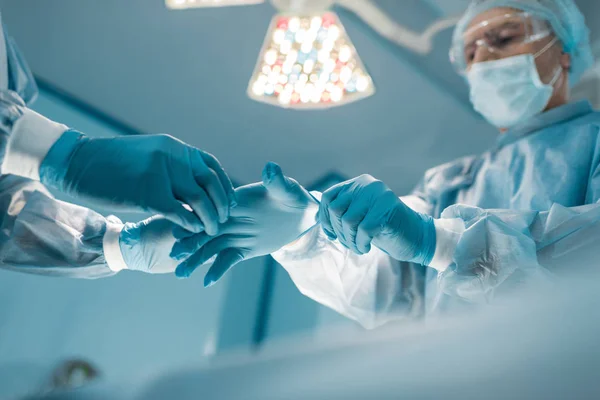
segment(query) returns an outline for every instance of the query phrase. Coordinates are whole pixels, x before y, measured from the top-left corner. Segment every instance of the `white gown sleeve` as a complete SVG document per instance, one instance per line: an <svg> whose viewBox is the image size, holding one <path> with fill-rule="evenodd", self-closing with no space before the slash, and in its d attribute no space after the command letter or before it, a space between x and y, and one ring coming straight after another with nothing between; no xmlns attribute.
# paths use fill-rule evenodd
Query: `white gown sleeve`
<svg viewBox="0 0 600 400"><path fill-rule="evenodd" d="M76 278L99 278L113 275L125 267L119 246L119 233L124 225L115 217L106 218L89 209L54 199L41 183L13 175L1 175L0 180L0 268L15 271L42 275L61 276Z"/></svg>
<svg viewBox="0 0 600 400"><path fill-rule="evenodd" d="M392 320L422 315L424 308L424 267L397 261L375 247L366 255L358 255L345 248L337 241L330 241L324 234L320 226L316 226L296 242L272 254L275 259L286 270L301 293L370 329ZM419 198L412 196L401 198L406 204L420 212L427 212L428 205ZM320 193L312 192L313 196L320 200Z"/></svg>

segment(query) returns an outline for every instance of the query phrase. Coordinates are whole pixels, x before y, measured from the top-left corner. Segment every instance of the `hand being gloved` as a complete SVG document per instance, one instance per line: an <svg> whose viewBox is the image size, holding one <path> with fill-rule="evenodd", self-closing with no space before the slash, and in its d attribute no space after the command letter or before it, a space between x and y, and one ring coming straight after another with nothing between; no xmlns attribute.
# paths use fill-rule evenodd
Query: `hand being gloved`
<svg viewBox="0 0 600 400"><path fill-rule="evenodd" d="M362 175L348 181L335 185L323 193L319 211L319 221L326 235L332 240L338 239L345 247L358 254L365 254L369 252L372 244L398 260L413 262L423 265L428 265L433 257L435 251L436 239L435 226L431 217L415 212L403 203L385 184L369 175Z"/></svg>
<svg viewBox="0 0 600 400"><path fill-rule="evenodd" d="M152 274L161 274L174 272L179 263L168 256L176 241L172 231L178 226L161 216L154 216L138 223L126 223L120 234L119 241L119 245L123 259L128 269L135 270Z"/></svg>
<svg viewBox="0 0 600 400"><path fill-rule="evenodd" d="M40 168L41 181L47 186L54 187L77 198L86 198L99 201L112 206L155 212L163 215L171 221L192 232L200 232L204 230L211 235L217 234L219 223L225 222L229 216L231 206L235 205L234 190L230 180L216 158L210 154L190 146L168 135L127 136L111 138L89 138L75 131L66 131L49 151ZM188 205L194 212L189 212L183 204Z"/></svg>
<svg viewBox="0 0 600 400"><path fill-rule="evenodd" d="M189 256L188 260L179 265L176 271L177 277L189 277L196 268L218 254L216 260L206 275L204 282L205 286L210 286L219 280L231 267L244 260L266 255L274 252L297 239L304 233L316 224L316 218L318 203L305 189L294 180L284 176L279 166L273 163L268 163L263 170L263 182L240 187L236 191L238 206L232 210L230 220L221 227L218 236L210 237L203 233L180 240L173 248L172 257L180 260Z"/></svg>

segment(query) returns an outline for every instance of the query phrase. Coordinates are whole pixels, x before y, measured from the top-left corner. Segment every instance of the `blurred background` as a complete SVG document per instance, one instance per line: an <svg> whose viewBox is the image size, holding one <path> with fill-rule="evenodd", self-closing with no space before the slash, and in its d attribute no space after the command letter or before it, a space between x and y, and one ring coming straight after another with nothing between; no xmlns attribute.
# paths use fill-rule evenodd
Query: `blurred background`
<svg viewBox="0 0 600 400"><path fill-rule="evenodd" d="M92 136L167 133L216 155L237 185L260 181L260 171L267 160L278 162L286 173L310 189L321 190L341 180L368 173L389 184L399 196L409 192L429 168L463 155L481 152L494 142L497 133L471 109L466 87L447 59L452 29L443 30L433 38L431 52L422 55L382 37L375 28L344 7L333 6L372 80L377 92L365 99L334 108L302 111L281 108L252 100L246 93L270 23L277 11L270 2L248 6L170 10L163 0L0 0L3 21L27 58L42 90L34 110ZM269 343L299 334L316 340L333 326L361 330L355 324L302 296L270 257L243 263L216 286L204 290L201 270L191 280L179 281L173 276L150 276L127 271L109 279L88 281L35 277L0 270L0 398L11 398L48 385L57 365L66 360L87 360L107 381L134 373L152 376L170 369L209 364L228 351L261 352ZM462 13L468 0L375 0L376 4L391 20L415 32L422 32L436 21ZM599 58L600 54L600 1L576 0L588 21ZM587 97L600 107L600 64L575 88L575 98ZM139 221L141 215L118 215L129 221Z"/></svg>

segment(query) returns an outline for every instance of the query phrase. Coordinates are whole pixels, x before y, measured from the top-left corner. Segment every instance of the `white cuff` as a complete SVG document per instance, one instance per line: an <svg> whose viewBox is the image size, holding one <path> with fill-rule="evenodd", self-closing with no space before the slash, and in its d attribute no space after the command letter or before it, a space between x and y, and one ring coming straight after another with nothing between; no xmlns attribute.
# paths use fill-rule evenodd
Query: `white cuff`
<svg viewBox="0 0 600 400"><path fill-rule="evenodd" d="M461 236L465 229L464 223L461 219L455 218L457 219L434 219L436 234L436 247L434 256L429 266L441 272L445 271L453 262L453 258L456 247Z"/></svg>
<svg viewBox="0 0 600 400"><path fill-rule="evenodd" d="M50 149L69 127L52 121L30 109L26 108L23 115L15 122L9 138L2 166L2 174L12 174L38 181L40 180L39 171L40 166Z"/></svg>
<svg viewBox="0 0 600 400"><path fill-rule="evenodd" d="M108 218L107 223L106 232L103 239L103 248L105 260L108 266L112 271L117 272L127 268L127 266L122 255L119 243L120 234L124 226L116 217L112 216Z"/></svg>

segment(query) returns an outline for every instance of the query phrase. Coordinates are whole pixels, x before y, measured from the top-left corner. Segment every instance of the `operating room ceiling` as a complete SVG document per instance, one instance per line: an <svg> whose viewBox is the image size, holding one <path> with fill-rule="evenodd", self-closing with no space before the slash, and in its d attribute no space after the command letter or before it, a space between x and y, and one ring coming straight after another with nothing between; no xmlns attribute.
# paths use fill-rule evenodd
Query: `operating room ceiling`
<svg viewBox="0 0 600 400"><path fill-rule="evenodd" d="M384 41L352 14L340 11L342 21L375 82L377 93L371 98L346 106L324 111L290 111L254 102L246 96L246 88L274 10L270 4L241 7L173 11L166 8L163 0L0 0L0 9L6 25L24 52L37 76L108 115L145 133L166 132L217 155L231 175L240 183L259 180L261 167L268 160L280 162L286 172L307 185L327 172L337 171L347 176L370 173L389 182L398 190L406 190L426 168L460 155L480 151L494 140L494 132L469 108L467 93L461 78L455 76L447 59L450 30L437 36L433 53L424 58ZM454 13L467 3L463 0L378 0L377 4L401 23L413 30L421 31L446 13Z"/></svg>

